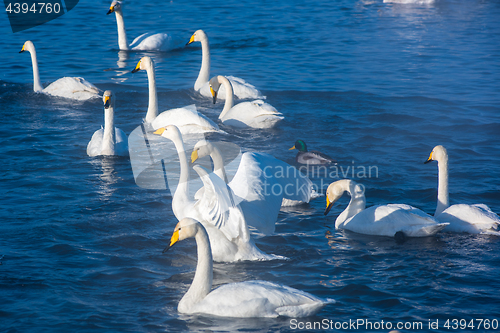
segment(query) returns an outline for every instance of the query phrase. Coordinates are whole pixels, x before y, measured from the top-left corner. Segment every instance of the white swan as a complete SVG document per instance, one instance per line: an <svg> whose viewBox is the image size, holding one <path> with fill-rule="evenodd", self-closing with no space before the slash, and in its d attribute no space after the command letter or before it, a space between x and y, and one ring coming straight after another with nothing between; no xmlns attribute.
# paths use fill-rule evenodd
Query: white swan
<svg viewBox="0 0 500 333"><path fill-rule="evenodd" d="M465 204L458 204L449 206L448 175L448 155L446 149L442 146L438 144L432 151L428 159L425 163L428 163L434 160L438 162L438 191L437 206L434 215L437 220L451 223L443 231L457 232L478 233L486 233L500 235L498 229L500 225L500 219L498 215L491 211L489 207L483 204L477 204L473 205Z"/></svg>
<svg viewBox="0 0 500 333"><path fill-rule="evenodd" d="M181 45L178 41L176 42L172 36L165 33L145 33L135 38L130 45L128 43L122 9L122 1L113 1L107 14L108 15L114 12L116 19L118 34L118 39L119 49L126 51L130 50L137 51L168 51L180 47Z"/></svg>
<svg viewBox="0 0 500 333"><path fill-rule="evenodd" d="M201 133L218 132L223 133L215 123L202 114L197 112L195 105L194 105L168 110L158 114L158 104L156 84L154 64L151 58L147 56L141 58L134 70L132 70L132 73L142 70L146 70L147 74L149 91L149 101L147 113L144 121L152 126L154 130L170 125L176 125L183 134L194 133Z"/></svg>
<svg viewBox="0 0 500 333"><path fill-rule="evenodd" d="M62 77L45 88L43 88L40 80L36 50L33 42L28 40L24 44L20 53L27 51L31 54L31 56L33 71L34 86L33 88L35 92L40 92L55 96L68 98L78 100L86 100L92 98L99 97L99 89L81 77Z"/></svg>
<svg viewBox="0 0 500 333"><path fill-rule="evenodd" d="M352 180L344 179L330 184L326 193L327 207L324 214L327 215L334 203L346 192L350 193L351 198L350 202L346 209L337 217L335 224L335 229L344 229L363 234L369 235L419 237L431 236L446 227L449 223L439 223L433 217L414 207L403 204L393 204L373 206L365 209L366 202L363 187Z"/></svg>
<svg viewBox="0 0 500 333"><path fill-rule="evenodd" d="M194 42L201 42L202 48L202 65L197 79L194 86L194 90L198 92L205 97L212 97L210 91L208 82L210 77L210 52L208 38L203 30L197 30L191 37L189 41L186 45L188 45ZM227 76L233 85L234 95L239 98L242 99L258 98L265 99L266 97L252 85L240 78L232 76ZM222 94L221 99L225 99L225 94Z"/></svg>
<svg viewBox="0 0 500 333"><path fill-rule="evenodd" d="M105 118L104 119L104 128L96 130L87 146L87 154L92 157L102 155L109 155L128 156L128 141L127 136L124 131L114 126L114 104L115 98L113 94L110 90L106 90L103 97Z"/></svg>
<svg viewBox="0 0 500 333"><path fill-rule="evenodd" d="M272 234L275 229L275 225L283 200L287 200L286 205L301 204L310 200L313 193L312 182L298 170L292 166L265 153L247 152L242 155L237 171L232 180L228 183L223 160L220 150L209 141L203 140L196 143L191 154L191 162L193 163L198 159L209 155L213 161L214 173L226 183L235 195L235 199L239 203L247 224L256 228L264 234ZM203 188L194 196L202 195Z"/></svg>
<svg viewBox="0 0 500 333"><path fill-rule="evenodd" d="M324 300L306 292L286 286L264 281L257 280L226 284L212 291L213 271L213 263L210 249L211 241L203 225L191 218L184 218L176 226L169 245L165 249L163 253L180 241L189 238L195 238L197 249L197 265L195 275L189 289L178 304L178 312L188 314L202 314L225 317L235 317L239 318L248 317L276 317L280 316L293 317L305 317L317 313L324 305L336 302L331 299Z"/></svg>
<svg viewBox="0 0 500 333"><path fill-rule="evenodd" d="M243 260L260 260L283 259L283 257L272 255L267 255L257 248L250 236L246 222L241 210L234 202L234 195L229 187L225 184L223 180L213 173L209 173L200 166L194 166L195 171L199 174L204 186L203 196L198 200L192 200L189 195L189 177L188 162L181 133L176 126L170 125L156 131L155 133L173 141L179 156L180 170L179 183L172 198L172 209L178 221L188 216L199 220L206 228L210 238L214 260L218 261L229 262Z"/></svg>
<svg viewBox="0 0 500 333"><path fill-rule="evenodd" d="M217 99L220 86L225 86L226 99L223 109L218 118L226 125L234 127L244 128L248 127L255 128L272 128L280 121L284 119L283 115L279 112L271 105L261 100L242 102L236 105L233 102L233 90L230 82L226 77L218 75L214 77L209 81L210 91L213 97L214 105Z"/></svg>

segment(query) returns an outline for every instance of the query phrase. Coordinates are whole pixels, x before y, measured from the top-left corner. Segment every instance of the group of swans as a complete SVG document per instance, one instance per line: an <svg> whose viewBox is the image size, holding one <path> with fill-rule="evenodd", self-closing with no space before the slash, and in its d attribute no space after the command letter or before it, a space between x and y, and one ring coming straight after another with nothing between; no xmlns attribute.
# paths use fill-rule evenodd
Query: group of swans
<svg viewBox="0 0 500 333"><path fill-rule="evenodd" d="M337 218L335 224L336 229L344 229L363 234L384 236L421 237L432 235L442 230L446 232L462 232L474 234L487 234L500 235L500 217L484 204L457 204L449 207L448 176L448 157L446 149L439 145L434 148L426 162L438 161L438 192L436 212L431 216L416 208L405 204L393 204L374 206L365 209L365 199L363 187L351 180L339 180L329 185L326 194L327 207L324 214L327 215L335 202L346 192L350 195L351 199L347 207Z"/></svg>

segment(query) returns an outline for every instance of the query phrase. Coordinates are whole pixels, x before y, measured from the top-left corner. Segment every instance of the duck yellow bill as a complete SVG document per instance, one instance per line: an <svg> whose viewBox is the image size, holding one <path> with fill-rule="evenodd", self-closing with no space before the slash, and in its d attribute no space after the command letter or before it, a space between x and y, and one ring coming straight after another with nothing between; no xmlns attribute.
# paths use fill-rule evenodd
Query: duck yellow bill
<svg viewBox="0 0 500 333"><path fill-rule="evenodd" d="M330 202L328 196L326 196L326 208L324 213L325 217L329 212L331 209L333 205L333 202Z"/></svg>
<svg viewBox="0 0 500 333"><path fill-rule="evenodd" d="M191 155L191 163L194 163L198 158L198 150L194 150Z"/></svg>
<svg viewBox="0 0 500 333"><path fill-rule="evenodd" d="M176 230L173 234L171 238L171 240L170 245L165 248L162 253L164 253L170 249L179 239L179 230Z"/></svg>
<svg viewBox="0 0 500 333"><path fill-rule="evenodd" d="M291 150L296 149L296 147L294 146L288 149Z"/></svg>
<svg viewBox="0 0 500 333"><path fill-rule="evenodd" d="M426 164L432 161L433 152L431 152L429 158L423 163Z"/></svg>
<svg viewBox="0 0 500 333"><path fill-rule="evenodd" d="M140 70L140 67L141 61L139 61L135 68L130 72L134 73Z"/></svg>
<svg viewBox="0 0 500 333"><path fill-rule="evenodd" d="M162 135L165 130L165 128L163 127L161 128L160 128L153 133L154 134L158 135Z"/></svg>

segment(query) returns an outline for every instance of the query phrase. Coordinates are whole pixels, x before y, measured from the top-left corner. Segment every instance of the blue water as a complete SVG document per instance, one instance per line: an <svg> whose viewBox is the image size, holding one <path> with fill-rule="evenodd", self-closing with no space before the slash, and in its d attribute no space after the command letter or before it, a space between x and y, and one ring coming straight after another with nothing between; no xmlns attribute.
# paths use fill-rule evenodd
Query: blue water
<svg viewBox="0 0 500 333"><path fill-rule="evenodd" d="M85 145L103 122L102 101L75 102L33 93L30 56L18 53L26 39L35 41L43 84L64 76L82 76L99 87L116 92L116 125L128 134L140 124L147 108L147 82L145 73L129 74L144 54L156 61L160 110L196 103L199 111L216 121L223 104L198 97L192 89L201 61L200 43L168 53L119 53L114 17L105 15L111 2L83 0L71 11L55 21L12 35L5 13L0 20L0 114L1 195L0 208L0 332L114 332L205 331L283 332L292 330L290 319L229 319L179 315L175 307L193 278L196 261L194 241L182 242L166 254L161 254L177 222L171 210L171 198L166 191L142 189L135 184L129 158L88 158ZM296 155L288 150L299 137L311 148L322 151L339 160L339 167L376 167L377 175L353 178L366 186L367 204L407 203L432 213L436 206L437 164L423 165L434 145L444 144L450 156L450 203L483 203L500 213L500 2L493 0L437 0L432 4L387 4L380 1L299 1L149 2L127 0L124 11L129 40L145 31L165 31L187 40L196 29L204 29L210 38L213 74L240 76L258 87L286 118L278 128L271 130L235 130L222 126L229 134L228 139L246 150L264 151L291 163ZM255 238L261 250L290 258L286 261L214 264L214 284L259 279L285 284L338 302L302 322L365 320L376 322L423 322L423 329L406 332L429 331L428 322L439 320L440 331L478 332L485 329L444 329L446 319L500 319L500 238L493 236L442 233L425 239L411 239L401 244L390 238L363 236L333 229L335 219L349 201L346 196L324 217L324 197L302 206L284 209L279 215L275 235ZM322 191L337 177L312 178ZM353 331L376 331L363 327Z"/></svg>

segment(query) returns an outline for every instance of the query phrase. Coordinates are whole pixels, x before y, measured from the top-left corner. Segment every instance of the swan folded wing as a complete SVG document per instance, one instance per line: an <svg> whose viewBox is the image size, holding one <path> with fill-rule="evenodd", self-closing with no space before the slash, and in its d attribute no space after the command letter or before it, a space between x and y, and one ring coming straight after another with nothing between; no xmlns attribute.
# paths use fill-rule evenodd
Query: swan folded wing
<svg viewBox="0 0 500 333"><path fill-rule="evenodd" d="M491 211L489 207L483 204L470 205L466 204L457 204L449 207L436 217L438 220L444 222L450 222L450 224L445 231L459 232L495 234L500 235L498 231L500 224L500 219L497 214Z"/></svg>
<svg viewBox="0 0 500 333"><path fill-rule="evenodd" d="M204 192L202 198L196 202L197 209L202 215L202 220L212 224L224 233L229 240L235 239L240 237L247 241L249 238L245 222L241 213L235 205L232 191L222 179L213 173L208 173L206 169L198 165L192 166L200 177L204 186Z"/></svg>
<svg viewBox="0 0 500 333"><path fill-rule="evenodd" d="M119 128L115 127L115 141L116 139L115 148L116 154L120 156L126 156L129 154L128 149L128 138L125 132Z"/></svg>
<svg viewBox="0 0 500 333"><path fill-rule="evenodd" d="M245 281L247 282L233 283L224 285L214 290L201 301L196 307L198 311L214 315L230 317L276 317L280 315L287 316L291 315L301 317L311 315L315 313L326 304L333 301L326 301L308 293L286 286L264 281Z"/></svg>
<svg viewBox="0 0 500 333"><path fill-rule="evenodd" d="M394 237L397 232L403 231L408 237L422 237L429 236L436 233L446 227L447 223L437 223L434 218L411 206L403 204L391 204L387 205L373 206L360 212L344 222L338 227L360 233L365 234Z"/></svg>
<svg viewBox="0 0 500 333"><path fill-rule="evenodd" d="M266 99L266 98L256 87L249 83L244 80L244 79L232 76L225 76L231 82L233 89L234 95L241 99L257 98Z"/></svg>
<svg viewBox="0 0 500 333"><path fill-rule="evenodd" d="M52 83L43 90L44 93L55 96L62 97L79 100L86 100L92 98L99 97L100 90L92 84L83 78L79 77L64 77L59 79Z"/></svg>
<svg viewBox="0 0 500 333"><path fill-rule="evenodd" d="M98 156L101 152L102 146L102 142L104 130L102 128L96 131L95 131L92 137L87 146L87 154L92 157L94 156Z"/></svg>
<svg viewBox="0 0 500 333"><path fill-rule="evenodd" d="M197 112L196 106L194 104L180 108L172 109L161 113L156 117L152 124L153 129L155 130L168 125L174 125L178 127L182 134L191 133L218 132L222 132L216 124L205 116Z"/></svg>
<svg viewBox="0 0 500 333"><path fill-rule="evenodd" d="M131 50L144 51L168 51L175 48L172 37L170 35L163 33L144 33L134 39L130 45Z"/></svg>
<svg viewBox="0 0 500 333"><path fill-rule="evenodd" d="M265 234L272 234L275 229L275 223L284 198L297 201L308 202L312 191L312 182L295 168L280 160L279 160L268 154L262 153L244 153L242 157L239 168L233 179L229 184L234 193L241 201L240 205L248 225L254 227L261 232Z"/></svg>

